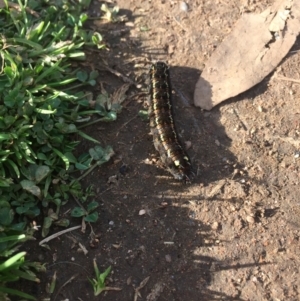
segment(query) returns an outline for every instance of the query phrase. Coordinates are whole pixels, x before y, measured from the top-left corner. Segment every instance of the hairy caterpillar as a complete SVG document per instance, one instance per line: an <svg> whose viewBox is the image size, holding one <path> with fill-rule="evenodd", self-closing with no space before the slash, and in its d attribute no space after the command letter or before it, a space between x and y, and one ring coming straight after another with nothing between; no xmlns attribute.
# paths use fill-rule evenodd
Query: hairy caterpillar
<svg viewBox="0 0 300 301"><path fill-rule="evenodd" d="M151 66L149 76L150 74L150 91L149 114L151 131L153 135L154 146L159 153L162 161L168 170L174 177L175 179L182 180L186 182L190 181L193 174L190 160L184 149L180 144L173 119L173 113L171 93L172 93L168 66L162 62L157 62Z"/></svg>

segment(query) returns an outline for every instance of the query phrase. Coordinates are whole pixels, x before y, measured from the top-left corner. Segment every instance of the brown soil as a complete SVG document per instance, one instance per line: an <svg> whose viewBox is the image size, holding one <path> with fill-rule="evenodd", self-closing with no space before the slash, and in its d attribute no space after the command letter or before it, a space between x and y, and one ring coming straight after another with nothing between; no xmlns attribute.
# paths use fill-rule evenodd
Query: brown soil
<svg viewBox="0 0 300 301"><path fill-rule="evenodd" d="M116 154L112 161L102 166L85 180L85 185L93 184L96 191L95 200L99 202L99 221L92 226L100 242L91 248L88 225L85 235L78 230L50 242L51 251L37 247L30 251L33 257L48 263L47 273L42 276L42 283L31 292L40 300L46 296L45 289L55 270L58 276L55 293L51 300L81 300L134 301L135 290L145 278L150 277L137 299L150 301L177 300L299 300L300 276L299 228L300 224L299 189L300 158L299 153L299 110L300 84L269 77L252 89L208 112L195 108L192 103L195 84L207 59L245 11L261 12L273 1L218 1L189 1L187 12L180 1L164 0L119 0L120 14L126 14L129 22L104 24L98 21L93 24L104 35L110 50L94 54L90 63L96 69L103 69L102 59L106 60L109 66L126 76L145 90L149 61L163 60L169 62L174 93L175 119L182 141L191 141L191 147L188 151L198 176L190 186L177 182L161 165L150 135L149 124L136 115L145 106L146 96L128 98L124 103L124 108L117 121L109 124L97 124L87 129L87 133L113 148ZM108 287L122 287L122 291L108 291L95 298L87 276L93 277L93 257L102 272L111 264L112 272L108 278ZM283 76L299 79L300 39L277 70ZM100 78L105 89L111 93L124 83L121 77L102 70ZM88 249L88 255L78 252L78 245L72 248L74 238ZM102 3L94 3L91 13L95 15ZM93 145L83 142L80 151L85 151ZM115 183L107 184L110 176L117 176ZM142 91L132 86L131 96ZM73 276L77 276L72 282L62 286ZM78 219L72 219L72 226L78 225ZM101 91L100 81L94 95ZM138 215L143 208L146 214ZM53 233L62 229L56 228Z"/></svg>

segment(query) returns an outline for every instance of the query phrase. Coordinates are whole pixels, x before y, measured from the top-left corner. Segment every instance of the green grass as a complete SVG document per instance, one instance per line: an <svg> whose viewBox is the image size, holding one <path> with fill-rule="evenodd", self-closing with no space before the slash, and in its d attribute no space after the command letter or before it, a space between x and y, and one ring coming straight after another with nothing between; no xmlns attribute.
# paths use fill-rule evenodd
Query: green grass
<svg viewBox="0 0 300 301"><path fill-rule="evenodd" d="M41 235L46 236L53 224L68 227L69 219L59 219L60 208L72 195L83 203L92 194L90 188L83 190L80 184L80 180L98 166L108 161L114 153L110 146L102 147L98 141L84 133L81 129L84 124L89 124L92 113L100 116L97 121L113 121L120 110L120 105L112 104L109 95L97 95L94 108L90 104L90 89L95 86L98 74L95 70L90 72L74 66L74 62L85 61L84 47L105 48L100 33L87 30L84 25L88 18L87 14L82 12L90 5L90 0L69 1L52 0L38 1L22 0L14 2L4 1L0 9L0 300L4 300L8 294L14 294L29 300L33 298L21 292L7 288L7 283L23 278L34 281L38 281L33 270L42 270L41 265L26 262L24 252L17 252L20 244L31 237L32 229L28 228L28 221L40 215L41 208L51 206L48 216L44 218ZM84 218L88 222L94 222L99 217L95 211L98 203L91 201L86 209L79 207L72 209L72 216ZM75 158L74 151L80 141L74 141L74 134L82 138L98 144L87 152ZM85 171L80 177L78 171Z"/></svg>
<svg viewBox="0 0 300 301"><path fill-rule="evenodd" d="M93 263L94 269L96 278L90 279L89 280L93 287L94 291L94 295L97 296L106 289L106 286L105 281L111 270L111 266L110 266L102 273L100 273L95 259L94 258Z"/></svg>

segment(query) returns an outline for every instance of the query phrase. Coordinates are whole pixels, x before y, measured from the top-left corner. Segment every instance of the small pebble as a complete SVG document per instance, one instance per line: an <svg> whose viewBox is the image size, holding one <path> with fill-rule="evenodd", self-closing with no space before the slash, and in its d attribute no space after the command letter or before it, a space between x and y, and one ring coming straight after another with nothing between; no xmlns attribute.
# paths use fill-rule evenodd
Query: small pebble
<svg viewBox="0 0 300 301"><path fill-rule="evenodd" d="M115 225L114 224L114 221L110 221L109 224L111 226Z"/></svg>
<svg viewBox="0 0 300 301"><path fill-rule="evenodd" d="M249 223L253 224L255 221L255 219L251 216L247 216L246 219Z"/></svg>
<svg viewBox="0 0 300 301"><path fill-rule="evenodd" d="M122 165L119 170L119 172L123 175L125 175L128 171L129 170L127 165Z"/></svg>
<svg viewBox="0 0 300 301"><path fill-rule="evenodd" d="M145 215L146 211L146 210L143 209L139 211L139 215Z"/></svg>
<svg viewBox="0 0 300 301"><path fill-rule="evenodd" d="M190 149L192 145L191 141L185 141L185 148L186 150Z"/></svg>
<svg viewBox="0 0 300 301"><path fill-rule="evenodd" d="M213 230L217 230L219 227L219 223L218 222L214 222L211 227Z"/></svg>
<svg viewBox="0 0 300 301"><path fill-rule="evenodd" d="M287 166L286 162L283 161L280 165L282 166L280 167L286 168Z"/></svg>
<svg viewBox="0 0 300 301"><path fill-rule="evenodd" d="M186 12L188 12L189 8L188 4L187 3L182 1L180 4L180 9Z"/></svg>
<svg viewBox="0 0 300 301"><path fill-rule="evenodd" d="M172 260L170 255L168 253L166 256L165 254L165 258L167 262L171 262Z"/></svg>
<svg viewBox="0 0 300 301"><path fill-rule="evenodd" d="M238 231L242 229L243 227L243 223L241 219L240 218L236 218L234 221L234 226L235 230L239 230Z"/></svg>

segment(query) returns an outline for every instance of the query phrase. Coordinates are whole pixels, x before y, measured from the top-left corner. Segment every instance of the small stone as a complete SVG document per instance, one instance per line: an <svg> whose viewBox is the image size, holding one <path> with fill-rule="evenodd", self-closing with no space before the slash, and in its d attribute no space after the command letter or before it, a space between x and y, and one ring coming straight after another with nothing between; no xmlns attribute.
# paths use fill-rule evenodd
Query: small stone
<svg viewBox="0 0 300 301"><path fill-rule="evenodd" d="M134 23L132 22L126 22L125 25L127 27L134 27Z"/></svg>
<svg viewBox="0 0 300 301"><path fill-rule="evenodd" d="M110 221L109 224L111 226L115 225L114 224L114 221Z"/></svg>
<svg viewBox="0 0 300 301"><path fill-rule="evenodd" d="M146 210L143 209L139 211L139 215L145 215L146 214Z"/></svg>
<svg viewBox="0 0 300 301"><path fill-rule="evenodd" d="M251 216L247 216L246 219L249 223L253 224L255 221L255 219Z"/></svg>
<svg viewBox="0 0 300 301"><path fill-rule="evenodd" d="M185 150L187 150L191 148L192 144L192 142L190 141L185 141Z"/></svg>
<svg viewBox="0 0 300 301"><path fill-rule="evenodd" d="M283 161L280 165L282 166L280 167L286 168L287 166L286 162Z"/></svg>
<svg viewBox="0 0 300 301"><path fill-rule="evenodd" d="M180 5L180 9L186 12L188 12L189 8L188 4L185 2L181 1Z"/></svg>
<svg viewBox="0 0 300 301"><path fill-rule="evenodd" d="M165 257L166 261L170 263L172 260L170 255L169 254L165 255Z"/></svg>
<svg viewBox="0 0 300 301"><path fill-rule="evenodd" d="M117 175L112 175L114 176L110 176L108 179L107 183L110 184L117 184L118 183L118 179Z"/></svg>
<svg viewBox="0 0 300 301"><path fill-rule="evenodd" d="M217 230L219 227L219 223L218 222L214 222L211 227L213 230Z"/></svg>
<svg viewBox="0 0 300 301"><path fill-rule="evenodd" d="M237 217L239 218L236 218L234 221L234 225L233 223L235 230L239 230L238 231L242 229L243 227L243 223L241 219L242 218Z"/></svg>
<svg viewBox="0 0 300 301"><path fill-rule="evenodd" d="M231 212L233 212L237 210L235 206L233 205L231 205L230 208Z"/></svg>

